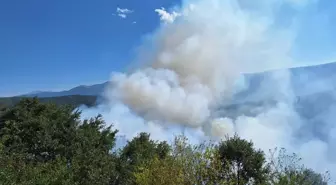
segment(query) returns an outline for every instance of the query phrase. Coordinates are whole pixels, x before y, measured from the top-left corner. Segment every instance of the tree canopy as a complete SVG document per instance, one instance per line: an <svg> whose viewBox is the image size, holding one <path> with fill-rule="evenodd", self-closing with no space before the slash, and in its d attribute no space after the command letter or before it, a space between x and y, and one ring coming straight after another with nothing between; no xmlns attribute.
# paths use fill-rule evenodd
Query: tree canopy
<svg viewBox="0 0 336 185"><path fill-rule="evenodd" d="M296 156L287 155L281 149L278 156L267 161L267 155L254 147L253 143L235 136L224 140L219 143L201 143L197 145L189 144L188 139L183 136L177 137L173 143L152 140L148 133L140 133L135 137L127 142L123 148L115 151L115 145L118 132L111 123L106 124L101 115L85 120L81 120L81 112L72 106L41 102L35 97L22 100L14 106L2 110L0 114L0 184L13 185L58 185L62 184L69 185L119 185L187 185L204 184L215 185L219 184L232 185L250 184L271 185L299 184L308 185L326 185L329 180L327 174L320 174L301 166Z"/></svg>

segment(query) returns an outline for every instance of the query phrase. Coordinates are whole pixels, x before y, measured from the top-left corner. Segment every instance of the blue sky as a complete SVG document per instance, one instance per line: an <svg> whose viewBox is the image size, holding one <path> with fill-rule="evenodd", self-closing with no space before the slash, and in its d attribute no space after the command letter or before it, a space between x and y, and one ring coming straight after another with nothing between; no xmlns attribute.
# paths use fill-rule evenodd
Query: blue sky
<svg viewBox="0 0 336 185"><path fill-rule="evenodd" d="M159 25L159 18L155 12L154 8L167 7L177 3L170 0L148 0L144 1L132 0L54 0L0 0L0 64L0 95L10 95L38 90L53 90L70 88L79 84L88 84L107 81L112 71L123 69L134 55L134 48L140 44L143 35L154 30ZM118 7L131 9L135 11L125 19L113 15ZM133 24L134 20L138 23Z"/></svg>
<svg viewBox="0 0 336 185"><path fill-rule="evenodd" d="M179 0L82 0L0 0L0 96L9 96L37 90L55 90L66 89L81 84L90 84L107 81L112 71L121 71L128 65L135 53L135 47L139 45L144 35L153 31L159 24L159 18L153 9L164 7L168 8L180 2ZM319 4L310 8L306 12L298 39L298 46L295 54L304 61L329 60L336 50L336 2L331 0L320 0ZM124 19L115 15L117 7L135 10Z"/></svg>

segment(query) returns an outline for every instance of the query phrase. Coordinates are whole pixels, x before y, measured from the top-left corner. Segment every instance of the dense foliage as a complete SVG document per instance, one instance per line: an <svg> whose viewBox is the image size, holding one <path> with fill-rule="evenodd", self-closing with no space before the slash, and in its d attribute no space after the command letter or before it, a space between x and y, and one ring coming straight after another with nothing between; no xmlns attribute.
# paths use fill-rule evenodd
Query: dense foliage
<svg viewBox="0 0 336 185"><path fill-rule="evenodd" d="M246 184L275 185L325 185L328 180L327 176L319 174L300 165L299 160L295 155L288 155L282 150L273 152L269 160L263 152L254 148L253 143L242 139L236 136L224 140L217 144L207 143L202 143L198 145L191 145L185 137L177 137L173 143L153 141L148 133L141 133L128 142L123 148L114 151L117 131L111 126L107 126L100 115L88 120L81 121L80 117L81 113L72 106L58 105L51 103L42 103L37 98L21 100L18 104L1 112L0 117L0 184L13 185L57 185L61 184L72 185L161 185L192 185L196 184L223 185L241 185Z"/></svg>

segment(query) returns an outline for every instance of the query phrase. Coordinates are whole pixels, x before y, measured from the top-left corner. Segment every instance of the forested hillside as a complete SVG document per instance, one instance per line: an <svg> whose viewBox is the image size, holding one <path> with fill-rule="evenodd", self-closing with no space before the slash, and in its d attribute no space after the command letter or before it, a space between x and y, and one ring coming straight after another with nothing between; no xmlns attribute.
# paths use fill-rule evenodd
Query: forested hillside
<svg viewBox="0 0 336 185"><path fill-rule="evenodd" d="M141 133L128 142L125 147L115 151L116 136L118 132L113 126L107 127L102 117L98 115L92 119L81 121L79 112L71 106L40 102L37 98L32 99L23 99L14 106L7 109L0 114L0 184L9 185L57 185L61 184L76 185L179 185L221 184L226 185L242 185L249 184L272 185L323 185L328 183L328 174L319 174L300 165L300 159L294 155L286 154L285 149L275 150L270 153L265 153L255 148L252 142L241 139L237 136L232 137L217 143L205 143L197 145L189 144L187 138L180 136L173 143L161 142L152 140L149 134Z"/></svg>
<svg viewBox="0 0 336 185"><path fill-rule="evenodd" d="M70 95L68 96L53 97L39 98L40 103L41 102L51 102L60 105L68 104L72 105L76 107L82 105L91 106L95 105L95 104L97 100L97 96L76 95ZM0 110L3 108L13 106L19 102L23 97L10 97L8 98L0 98Z"/></svg>

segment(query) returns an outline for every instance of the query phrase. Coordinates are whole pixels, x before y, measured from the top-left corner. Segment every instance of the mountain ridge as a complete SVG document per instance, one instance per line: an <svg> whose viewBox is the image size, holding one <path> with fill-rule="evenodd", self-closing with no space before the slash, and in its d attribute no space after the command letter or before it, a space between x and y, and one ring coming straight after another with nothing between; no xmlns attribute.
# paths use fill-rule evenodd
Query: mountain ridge
<svg viewBox="0 0 336 185"><path fill-rule="evenodd" d="M318 65L297 67L289 68L291 83L293 89L297 95L301 95L305 93L306 89L313 85L320 87L315 89L317 90L324 91L336 89L336 84L331 82L336 81L336 62L335 62ZM103 96L102 95L106 87L109 83L109 81L100 84L86 85L80 85L72 88L68 90L52 92L50 91L37 91L21 95L18 97L40 97L38 98L56 97L74 95L99 96ZM248 85L248 90L242 93L243 97L244 96L251 93L255 90L259 88L262 82L266 79L270 78L270 74L271 74L282 69L278 69L257 73L244 74L245 80ZM308 90L311 92L311 89Z"/></svg>
<svg viewBox="0 0 336 185"><path fill-rule="evenodd" d="M72 88L68 90L60 91L36 91L29 93L18 96L20 97L37 97L42 98L53 97L57 97L74 95L78 95L95 96L100 96L109 82L108 81L103 83L90 85L80 85Z"/></svg>

